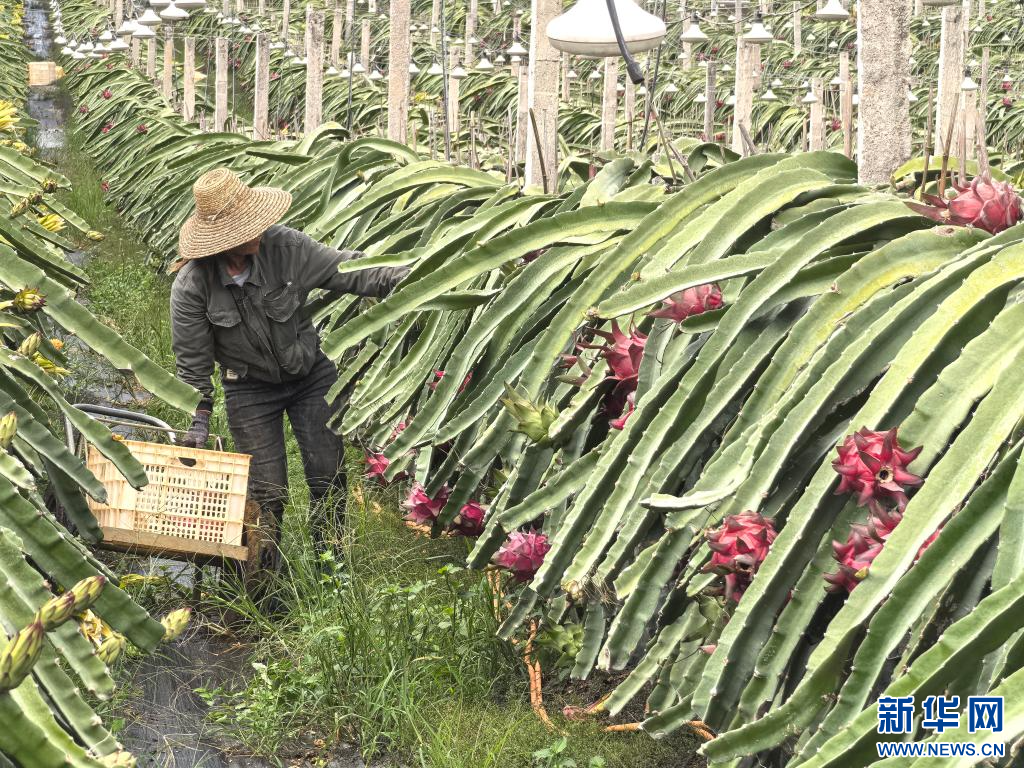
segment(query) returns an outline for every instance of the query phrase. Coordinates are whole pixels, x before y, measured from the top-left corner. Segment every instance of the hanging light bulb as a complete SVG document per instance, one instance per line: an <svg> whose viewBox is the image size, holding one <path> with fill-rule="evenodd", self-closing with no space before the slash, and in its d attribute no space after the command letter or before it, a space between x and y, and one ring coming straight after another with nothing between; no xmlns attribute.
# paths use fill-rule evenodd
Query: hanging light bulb
<svg viewBox="0 0 1024 768"><path fill-rule="evenodd" d="M741 39L748 43L759 44L770 43L773 39L771 32L764 26L762 14L759 10L755 16L750 31L744 34Z"/></svg>
<svg viewBox="0 0 1024 768"><path fill-rule="evenodd" d="M569 53L596 58L616 56L620 53L606 0L579 0L572 7L548 23L546 32L551 44L555 49ZM666 24L658 17L646 11L632 0L613 0L622 35L628 51L636 53L656 48L666 34Z"/></svg>
<svg viewBox="0 0 1024 768"><path fill-rule="evenodd" d="M246 24L244 23L238 29L239 33L245 35L249 35L253 34L253 30ZM178 0L179 8L180 6L180 0Z"/></svg>
<svg viewBox="0 0 1024 768"><path fill-rule="evenodd" d="M484 56L480 58L476 65L475 69L478 71L489 71L494 69L493 64L489 60L485 54Z"/></svg>
<svg viewBox="0 0 1024 768"><path fill-rule="evenodd" d="M808 105L817 103L818 99L812 90L808 90L807 92L801 100L801 103Z"/></svg>
<svg viewBox="0 0 1024 768"><path fill-rule="evenodd" d="M410 75L414 76L419 74L421 70L416 64L415 61L410 61L409 71Z"/></svg>
<svg viewBox="0 0 1024 768"><path fill-rule="evenodd" d="M979 90L979 84L971 77L970 69L966 68L964 72L964 77L961 83L961 90L967 92Z"/></svg>
<svg viewBox="0 0 1024 768"><path fill-rule="evenodd" d="M106 29L99 35L98 40L103 43L107 43L113 41L113 36L109 28Z"/></svg>
<svg viewBox="0 0 1024 768"><path fill-rule="evenodd" d="M383 79L383 75L378 68L374 68L368 78L369 80L374 82L379 81Z"/></svg>
<svg viewBox="0 0 1024 768"><path fill-rule="evenodd" d="M351 72L347 66L343 67L338 76L342 79L347 80L351 77Z"/></svg>
<svg viewBox="0 0 1024 768"><path fill-rule="evenodd" d="M72 56L73 58L74 51L65 45L61 50L61 54L67 56Z"/></svg>
<svg viewBox="0 0 1024 768"><path fill-rule="evenodd" d="M515 39L510 47L508 48L507 52L510 56L519 57L528 55L528 50L522 45L518 39Z"/></svg>
<svg viewBox="0 0 1024 768"><path fill-rule="evenodd" d="M161 25L161 19L152 8L147 8L137 20L137 24L147 27L155 27Z"/></svg>
<svg viewBox="0 0 1024 768"><path fill-rule="evenodd" d="M79 60L87 58L86 54L83 54L80 50L76 50L71 54L71 58L74 59Z"/></svg>
<svg viewBox="0 0 1024 768"><path fill-rule="evenodd" d="M680 36L681 43L698 44L708 41L708 36L700 29L698 15L695 11L691 16L690 24Z"/></svg>
<svg viewBox="0 0 1024 768"><path fill-rule="evenodd" d="M443 75L443 70L438 61L435 58L426 72L427 75L432 77L439 76Z"/></svg>
<svg viewBox="0 0 1024 768"><path fill-rule="evenodd" d="M1009 67L1004 72L1001 82L1004 86L1012 86L1013 81L1009 73Z"/></svg>
<svg viewBox="0 0 1024 768"><path fill-rule="evenodd" d="M763 101L777 101L778 98L770 87L764 91L760 98Z"/></svg>
<svg viewBox="0 0 1024 768"><path fill-rule="evenodd" d="M830 42L828 46L830 50L838 50L838 44L837 42L833 40L834 41Z"/></svg>
<svg viewBox="0 0 1024 768"><path fill-rule="evenodd" d="M90 54L93 58L97 58L101 57L103 53L107 52L106 46L101 42L97 42Z"/></svg>
<svg viewBox="0 0 1024 768"><path fill-rule="evenodd" d="M727 61L724 65L723 63L722 71L725 72L730 72L734 69L733 68Z"/></svg>
<svg viewBox="0 0 1024 768"><path fill-rule="evenodd" d="M67 47L73 51L77 50L79 43L73 38L67 42Z"/></svg>
<svg viewBox="0 0 1024 768"><path fill-rule="evenodd" d="M848 11L843 6L841 0L828 0L824 6L813 14L814 19L825 21L844 21L848 19L850 15Z"/></svg>
<svg viewBox="0 0 1024 768"><path fill-rule="evenodd" d="M860 105L859 104L859 93L855 93L852 98L852 102L854 106Z"/></svg>
<svg viewBox="0 0 1024 768"><path fill-rule="evenodd" d="M176 3L172 0L165 9L159 13L160 18L168 22L173 23L188 18L189 13L183 9L177 7Z"/></svg>

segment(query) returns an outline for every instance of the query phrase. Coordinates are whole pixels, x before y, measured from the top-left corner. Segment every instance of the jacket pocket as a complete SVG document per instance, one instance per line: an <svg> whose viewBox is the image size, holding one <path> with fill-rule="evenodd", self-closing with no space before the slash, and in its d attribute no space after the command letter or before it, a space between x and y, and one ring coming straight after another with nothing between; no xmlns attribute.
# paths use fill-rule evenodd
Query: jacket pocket
<svg viewBox="0 0 1024 768"><path fill-rule="evenodd" d="M310 348L309 339L304 339L300 333L299 313L300 299L297 288L293 283L288 283L282 287L272 290L265 295L263 302L275 355L282 369L289 374L302 374L307 371L312 361L314 350Z"/></svg>
<svg viewBox="0 0 1024 768"><path fill-rule="evenodd" d="M213 328L215 348L215 358L222 368L230 368L243 378L247 373L249 366L247 361L257 354L245 334L240 313L236 307L228 308L212 308L208 310L207 316Z"/></svg>

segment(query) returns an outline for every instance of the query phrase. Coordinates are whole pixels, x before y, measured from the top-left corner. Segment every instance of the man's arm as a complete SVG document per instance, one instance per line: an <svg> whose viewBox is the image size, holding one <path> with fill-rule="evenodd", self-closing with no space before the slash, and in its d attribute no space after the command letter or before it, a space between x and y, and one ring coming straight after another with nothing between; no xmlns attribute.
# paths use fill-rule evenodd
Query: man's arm
<svg viewBox="0 0 1024 768"><path fill-rule="evenodd" d="M409 267L376 267L356 272L338 273L338 267L342 262L360 258L363 254L356 251L335 249L320 243L301 232L295 231L300 257L303 262L300 272L308 288L317 288L368 297L384 298L408 273Z"/></svg>
<svg viewBox="0 0 1024 768"><path fill-rule="evenodd" d="M207 314L206 300L182 274L175 281L172 288L170 302L172 333L172 346L176 359L177 377L196 388L203 396L196 411L212 411L214 391L212 377L214 370L214 341L213 330Z"/></svg>

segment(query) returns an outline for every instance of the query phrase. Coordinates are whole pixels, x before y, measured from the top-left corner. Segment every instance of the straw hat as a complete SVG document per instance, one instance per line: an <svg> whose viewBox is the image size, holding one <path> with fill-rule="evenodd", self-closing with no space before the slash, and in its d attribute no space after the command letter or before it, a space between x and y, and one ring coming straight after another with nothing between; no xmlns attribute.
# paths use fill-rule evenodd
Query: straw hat
<svg viewBox="0 0 1024 768"><path fill-rule="evenodd" d="M291 194L283 190L267 187L248 187L230 169L218 168L202 175L193 186L195 212L182 226L179 236L179 260L174 267L179 267L185 261L206 257L225 251L254 239L280 220L291 204Z"/></svg>

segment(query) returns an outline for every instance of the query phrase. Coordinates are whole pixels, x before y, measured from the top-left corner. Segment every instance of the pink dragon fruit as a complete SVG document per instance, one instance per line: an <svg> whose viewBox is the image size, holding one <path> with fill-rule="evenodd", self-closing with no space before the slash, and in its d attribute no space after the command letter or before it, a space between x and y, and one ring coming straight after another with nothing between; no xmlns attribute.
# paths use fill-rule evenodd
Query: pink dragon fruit
<svg viewBox="0 0 1024 768"><path fill-rule="evenodd" d="M450 494L450 489L444 485L432 499L427 495L422 485L418 483L412 487L403 507L408 510L404 520L421 525L429 525L434 522L445 505Z"/></svg>
<svg viewBox="0 0 1024 768"><path fill-rule="evenodd" d="M624 429L626 422L635 409L635 391L631 391L626 395L625 402L625 408L619 417L609 421L609 425L614 429L620 430Z"/></svg>
<svg viewBox="0 0 1024 768"><path fill-rule="evenodd" d="M902 449L898 444L896 428L875 432L864 427L860 431L850 435L838 449L839 458L833 462L833 468L843 477L836 491L837 495L849 492L858 494L858 506L870 505L874 509L880 506L880 502L893 502L902 513L908 501L906 489L922 485L922 478L907 471L906 467L921 453L921 447L908 451Z"/></svg>
<svg viewBox="0 0 1024 768"><path fill-rule="evenodd" d="M452 522L452 530L455 534L470 537L479 536L483 530L486 511L482 505L475 501L471 501L463 506Z"/></svg>
<svg viewBox="0 0 1024 768"><path fill-rule="evenodd" d="M441 380L445 375L445 371L441 370L437 370L434 372L435 380L428 385L433 392L437 387ZM472 378L472 370L465 377L461 385L459 386L458 393L462 393L468 386Z"/></svg>
<svg viewBox="0 0 1024 768"><path fill-rule="evenodd" d="M382 453L371 453L366 456L366 462L368 466L366 477L380 480L382 483L384 480L384 473L390 464L390 460Z"/></svg>
<svg viewBox="0 0 1024 768"><path fill-rule="evenodd" d="M530 580L540 567L545 556L551 547L546 534L535 530L531 530L527 532L514 531L494 556L493 560L500 567L510 571L516 582L525 582Z"/></svg>
<svg viewBox="0 0 1024 768"><path fill-rule="evenodd" d="M833 555L839 564L838 571L823 575L828 584L826 590L830 592L851 592L868 575L869 567L881 551L888 538L902 520L902 513L897 510L886 510L878 506L872 508L868 520L865 524L854 524L845 542L833 541ZM938 537L942 529L938 529L920 547L915 558L915 562Z"/></svg>
<svg viewBox="0 0 1024 768"><path fill-rule="evenodd" d="M942 223L955 225L977 227L994 235L1020 222L1024 215L1021 198L1011 183L994 180L987 170L974 177L968 185L953 184L957 194L951 201L939 196L922 194L922 199L931 205L909 202L909 206L918 212Z"/></svg>
<svg viewBox="0 0 1024 768"><path fill-rule="evenodd" d="M772 520L750 511L725 517L721 527L706 534L708 545L713 552L711 560L703 571L717 573L725 577L725 598L738 602L760 565L767 556L769 549L777 534Z"/></svg>
<svg viewBox="0 0 1024 768"><path fill-rule="evenodd" d="M664 303L663 307L647 314L651 317L668 318L678 323L691 316L698 315L706 311L720 308L723 304L723 297L720 289L717 284L706 284L689 288L671 295Z"/></svg>
<svg viewBox="0 0 1024 768"><path fill-rule="evenodd" d="M639 368L646 342L647 336L632 328L628 336L621 330L616 321L612 321L612 331L594 330L595 334L605 339L607 343L603 345L597 345L582 343L578 346L585 348L598 349L607 362L611 374L611 378L621 382L630 381L634 382L638 379Z"/></svg>

